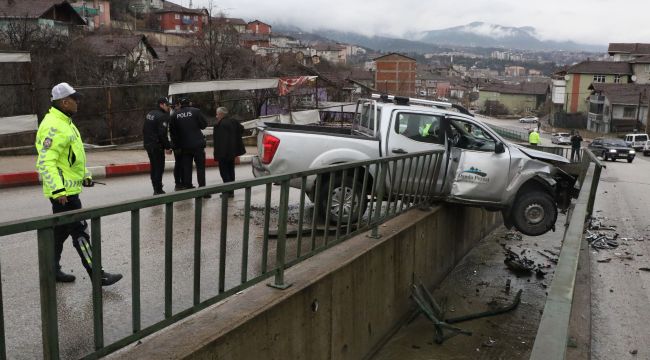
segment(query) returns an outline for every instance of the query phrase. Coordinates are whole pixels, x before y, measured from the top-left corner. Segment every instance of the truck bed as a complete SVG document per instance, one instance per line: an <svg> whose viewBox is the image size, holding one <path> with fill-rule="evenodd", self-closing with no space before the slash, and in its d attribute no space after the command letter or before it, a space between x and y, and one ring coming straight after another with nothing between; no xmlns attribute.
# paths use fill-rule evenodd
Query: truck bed
<svg viewBox="0 0 650 360"><path fill-rule="evenodd" d="M360 138L366 140L373 140L366 135L355 134L351 127L344 128L342 127L336 127L313 125L281 124L283 123L265 123L267 130L276 131L284 131L304 133L315 133L324 135L341 136Z"/></svg>

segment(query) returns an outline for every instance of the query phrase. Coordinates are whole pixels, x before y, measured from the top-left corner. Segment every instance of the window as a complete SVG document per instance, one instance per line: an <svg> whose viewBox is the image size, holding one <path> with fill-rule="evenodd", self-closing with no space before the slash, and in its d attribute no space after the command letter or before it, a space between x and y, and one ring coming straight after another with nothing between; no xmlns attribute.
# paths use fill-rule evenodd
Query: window
<svg viewBox="0 0 650 360"><path fill-rule="evenodd" d="M403 113L399 113L395 122L395 132L412 140L420 142L443 144L444 140L443 132L441 126L441 120L439 116L425 114Z"/></svg>
<svg viewBox="0 0 650 360"><path fill-rule="evenodd" d="M645 64L645 72L646 72L650 73L650 64Z"/></svg>
<svg viewBox="0 0 650 360"><path fill-rule="evenodd" d="M625 106L623 109L623 117L626 118L632 118L636 116L636 107L634 106Z"/></svg>
<svg viewBox="0 0 650 360"><path fill-rule="evenodd" d="M451 119L450 139L454 147L470 150L492 152L495 150L496 140L491 135L475 124L465 121Z"/></svg>
<svg viewBox="0 0 650 360"><path fill-rule="evenodd" d="M198 16L194 16L193 20L194 19L196 21L198 21Z"/></svg>
<svg viewBox="0 0 650 360"><path fill-rule="evenodd" d="M621 75L615 75L614 78L614 83L620 83L621 81Z"/></svg>
<svg viewBox="0 0 650 360"><path fill-rule="evenodd" d="M375 122L374 113L376 108L377 112L377 122L379 123L381 116L381 109L373 106L372 107L372 103L365 103L358 105L361 107L359 116L359 125L357 130L364 133L374 135Z"/></svg>
<svg viewBox="0 0 650 360"><path fill-rule="evenodd" d="M175 25L175 29L176 31L180 31L180 25Z"/></svg>
<svg viewBox="0 0 650 360"><path fill-rule="evenodd" d="M605 81L605 75L594 75L593 78L593 82L596 83L604 83Z"/></svg>
<svg viewBox="0 0 650 360"><path fill-rule="evenodd" d="M198 26L194 26L194 31L198 32L199 29Z"/></svg>
<svg viewBox="0 0 650 360"><path fill-rule="evenodd" d="M180 19L180 14L175 14L175 19L178 20Z"/></svg>

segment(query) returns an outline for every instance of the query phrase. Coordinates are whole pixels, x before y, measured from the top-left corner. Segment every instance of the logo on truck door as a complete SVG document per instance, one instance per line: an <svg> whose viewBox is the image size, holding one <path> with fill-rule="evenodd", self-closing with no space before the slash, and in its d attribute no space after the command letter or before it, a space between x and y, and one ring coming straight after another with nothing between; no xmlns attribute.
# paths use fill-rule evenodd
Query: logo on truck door
<svg viewBox="0 0 650 360"><path fill-rule="evenodd" d="M461 171L458 176L457 181L469 182L473 183L486 184L490 182L490 178L486 175L488 174L477 168L472 166L468 169Z"/></svg>

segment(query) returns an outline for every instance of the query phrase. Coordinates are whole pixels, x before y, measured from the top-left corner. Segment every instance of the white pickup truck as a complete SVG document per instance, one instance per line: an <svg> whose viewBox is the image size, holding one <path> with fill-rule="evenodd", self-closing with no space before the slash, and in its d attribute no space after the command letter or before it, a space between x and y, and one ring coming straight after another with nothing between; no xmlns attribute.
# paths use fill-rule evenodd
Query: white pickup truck
<svg viewBox="0 0 650 360"><path fill-rule="evenodd" d="M572 197L577 197L576 178L558 167L569 162L565 157L526 148L506 141L462 108L451 104L406 98L382 96L378 99L359 99L355 120L351 129L335 129L313 126L266 123L258 128L258 146L259 156L253 159L253 172L255 176L273 175L316 168L328 165L438 149L444 150L442 168L429 196L433 199L502 211L506 226L515 228L527 235L541 235L554 228L559 208L563 210L569 206ZM350 192L351 184L341 184L341 178L333 178L333 193ZM307 179L306 194L314 201L316 176ZM322 182L320 196L327 199L329 187L328 180ZM397 176L388 176L385 184L378 184L390 188L395 188L390 179ZM422 179L406 179L410 182L425 181ZM332 209L330 219L337 219ZM300 187L299 181L291 186ZM365 200L371 194L364 194ZM400 168L395 173L401 174Z"/></svg>

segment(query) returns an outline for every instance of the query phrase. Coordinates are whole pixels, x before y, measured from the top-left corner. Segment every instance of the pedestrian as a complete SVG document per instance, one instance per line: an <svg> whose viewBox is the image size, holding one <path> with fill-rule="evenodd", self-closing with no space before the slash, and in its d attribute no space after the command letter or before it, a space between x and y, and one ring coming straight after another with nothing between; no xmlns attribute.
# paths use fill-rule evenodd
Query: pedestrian
<svg viewBox="0 0 650 360"><path fill-rule="evenodd" d="M227 116L228 112L227 108L223 107L219 107L216 111L216 122L213 129L214 157L218 162L221 177L224 183L233 182L235 179L235 158L246 153L242 138L244 127L237 121ZM228 192L227 197L234 197L234 192Z"/></svg>
<svg viewBox="0 0 650 360"><path fill-rule="evenodd" d="M538 146L540 140L540 136L536 129L534 128L533 128L529 135L529 144L533 146Z"/></svg>
<svg viewBox="0 0 650 360"><path fill-rule="evenodd" d="M181 107L176 113L170 124L170 133L173 143L181 150L182 176L182 182L181 190L194 188L192 181L192 162L196 165L198 187L203 187L206 185L205 174L205 149L206 143L204 135L201 131L207 127L207 123L206 119L199 109L191 106L190 101L185 98L181 100ZM208 198L211 196L207 195L204 197Z"/></svg>
<svg viewBox="0 0 650 360"><path fill-rule="evenodd" d="M144 147L150 160L150 176L154 192L153 195L165 194L163 187L162 179L165 165L165 152L171 155L171 144L167 136L170 118L169 114L170 108L168 98L162 97L157 100L158 108L149 112L146 116L143 127L143 139Z"/></svg>
<svg viewBox="0 0 650 360"><path fill-rule="evenodd" d="M182 154L180 148L174 144L173 139L171 140L174 159L174 164L173 173L175 184L175 191L182 190L183 186L182 175L183 171L182 166ZM175 116L181 106L180 99L175 102L174 107L171 111L170 116L170 122Z"/></svg>
<svg viewBox="0 0 650 360"><path fill-rule="evenodd" d="M90 187L94 185L91 174L86 167L86 158L83 143L79 132L71 118L78 111L79 99L80 95L67 83L61 83L53 87L51 100L52 105L39 126L35 141L35 145L38 155L36 165L37 170L41 177L44 195L50 200L53 213L57 213L81 209L82 205L78 195L82 192L82 187ZM54 230L55 264L55 278L57 282L75 282L75 276L62 272L60 263L63 245L68 236L72 237L73 245L77 252L85 269L92 279L92 254L89 235L86 231L87 227L86 221L79 221L69 224L56 226ZM122 274L111 274L102 270L101 281L102 286L112 285L122 278Z"/></svg>
<svg viewBox="0 0 650 360"><path fill-rule="evenodd" d="M571 143L571 162L580 162L581 160L581 143L583 140L578 131L575 131L573 135L572 135L570 139Z"/></svg>

